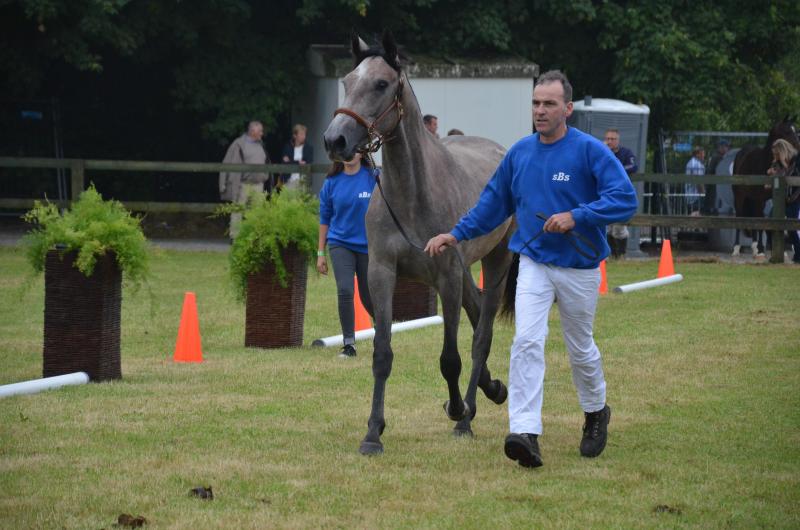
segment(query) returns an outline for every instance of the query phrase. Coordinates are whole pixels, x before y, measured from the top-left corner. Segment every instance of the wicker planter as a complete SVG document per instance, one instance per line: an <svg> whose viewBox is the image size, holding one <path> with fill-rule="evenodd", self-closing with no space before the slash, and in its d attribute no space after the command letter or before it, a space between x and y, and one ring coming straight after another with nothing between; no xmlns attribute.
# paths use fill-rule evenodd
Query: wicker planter
<svg viewBox="0 0 800 530"><path fill-rule="evenodd" d="M61 258L56 250L51 250L47 256L45 266L45 290L43 376L47 377L81 371L87 372L91 380L101 381L121 378L120 340L121 276L115 254L108 253L98 258L92 277L87 277L72 265L76 254L68 253Z"/></svg>
<svg viewBox="0 0 800 530"><path fill-rule="evenodd" d="M396 283L393 301L393 321L400 321L412 320L437 315L437 297L435 289L432 288L423 283L400 277L398 277Z"/></svg>
<svg viewBox="0 0 800 530"><path fill-rule="evenodd" d="M245 347L273 348L302 346L307 278L307 258L293 244L282 251L281 255L287 271L288 287L282 287L278 281L273 263L267 262L261 272L249 275L247 281Z"/></svg>

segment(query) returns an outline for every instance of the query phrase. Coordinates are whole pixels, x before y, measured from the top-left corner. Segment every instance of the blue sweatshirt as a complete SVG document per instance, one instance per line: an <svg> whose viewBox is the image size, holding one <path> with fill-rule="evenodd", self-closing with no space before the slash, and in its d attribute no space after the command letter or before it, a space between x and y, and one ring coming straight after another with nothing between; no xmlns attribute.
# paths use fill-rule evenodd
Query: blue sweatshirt
<svg viewBox="0 0 800 530"><path fill-rule="evenodd" d="M604 232L607 224L626 221L635 213L637 205L636 193L620 162L605 145L593 137L570 127L563 138L552 144L540 143L538 133L521 139L509 150L480 196L478 202L460 221L450 233L458 240L470 239L489 233L514 213L519 227L508 244L512 251L526 255L537 262L565 267L587 269L596 267L610 253ZM545 233L527 245L523 244L540 231L545 223L535 216L540 212L546 217L570 210L576 223L573 229L590 240L600 252L599 258L593 260L579 254L570 243L570 238L588 254L596 253L571 236L558 233Z"/></svg>
<svg viewBox="0 0 800 530"><path fill-rule="evenodd" d="M329 226L327 241L328 245L345 247L355 252L367 254L367 241L365 223L365 217L370 198L376 183L375 178L371 171L363 167L355 174L351 175L341 172L326 178L319 195L320 203L319 213L320 217L320 224Z"/></svg>

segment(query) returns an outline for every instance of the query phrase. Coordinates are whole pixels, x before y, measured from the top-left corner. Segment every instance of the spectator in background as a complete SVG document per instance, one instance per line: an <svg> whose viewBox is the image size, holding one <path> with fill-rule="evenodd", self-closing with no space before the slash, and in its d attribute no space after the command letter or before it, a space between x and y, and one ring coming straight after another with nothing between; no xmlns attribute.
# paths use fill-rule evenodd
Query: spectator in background
<svg viewBox="0 0 800 530"><path fill-rule="evenodd" d="M783 139L778 139L773 144L772 149L772 163L767 172L768 175L796 176L800 175L800 168L798 168L798 152L791 143ZM790 186L787 188L786 211L786 216L790 219L800 219L800 186ZM789 237L793 250L793 263L800 264L800 231L790 230Z"/></svg>
<svg viewBox="0 0 800 530"><path fill-rule="evenodd" d="M692 182L687 182L685 186L686 202L688 214L695 216L700 214L701 195L704 193L704 185ZM705 157L705 150L701 147L695 147L692 152L692 157L687 163L685 167L685 175L700 176L705 175L705 167L704 163Z"/></svg>
<svg viewBox="0 0 800 530"><path fill-rule="evenodd" d="M311 145L306 143L307 127L301 124L296 124L293 128L292 137L291 141L285 145L282 154L282 163L297 163L301 165L309 164L313 162L313 149ZM297 187L301 178L299 173L281 175L281 183L290 187Z"/></svg>
<svg viewBox="0 0 800 530"><path fill-rule="evenodd" d="M721 168L719 173L716 168L724 158L730 148L730 142L725 138L718 140L716 153L711 158L708 165L708 173L714 175L721 174L725 175L729 174ZM707 185L705 189L705 199L703 202L703 211L714 215L717 213L715 204L716 200L716 185Z"/></svg>
<svg viewBox="0 0 800 530"><path fill-rule="evenodd" d="M460 135L464 135L464 134L461 130L453 128L448 131L447 136Z"/></svg>
<svg viewBox="0 0 800 530"><path fill-rule="evenodd" d="M270 161L262 143L264 131L262 123L258 121L251 121L248 125L247 132L232 142L225 155L222 163L235 164L269 164ZM262 172L220 172L219 177L219 188L221 199L242 204L246 203L248 195L254 192L263 193L265 181L269 184L270 179L269 174ZM242 217L242 213L232 213L230 223L229 234L232 240L237 236Z"/></svg>
<svg viewBox="0 0 800 530"><path fill-rule="evenodd" d="M633 152L629 149L620 145L620 134L618 129L612 128L608 128L604 135L604 142L614 154L620 162L629 178L639 169ZM614 258L624 258L625 253L629 236L629 232L626 225L616 224L609 225L608 241Z"/></svg>
<svg viewBox="0 0 800 530"><path fill-rule="evenodd" d="M438 132L438 118L433 115L427 114L423 116L423 122L427 130L437 138L439 138Z"/></svg>

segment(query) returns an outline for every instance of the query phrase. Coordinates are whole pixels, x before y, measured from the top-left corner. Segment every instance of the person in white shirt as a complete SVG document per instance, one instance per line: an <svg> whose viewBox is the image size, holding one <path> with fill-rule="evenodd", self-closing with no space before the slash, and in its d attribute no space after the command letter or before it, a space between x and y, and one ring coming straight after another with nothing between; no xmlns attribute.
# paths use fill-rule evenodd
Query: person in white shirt
<svg viewBox="0 0 800 530"><path fill-rule="evenodd" d="M689 215L699 215L700 212L701 196L704 192L704 185L695 183L689 182L685 185L686 201ZM685 169L685 174L699 176L705 175L705 167L704 163L705 155L705 150L701 147L695 147L692 152L692 157L687 163Z"/></svg>
<svg viewBox="0 0 800 530"><path fill-rule="evenodd" d="M296 124L293 128L292 140L284 146L282 154L282 162L287 163L296 163L302 165L313 163L313 149L311 145L306 142L307 130L307 126L300 124ZM300 180L300 173L293 173L281 175L281 183L289 187L298 187Z"/></svg>

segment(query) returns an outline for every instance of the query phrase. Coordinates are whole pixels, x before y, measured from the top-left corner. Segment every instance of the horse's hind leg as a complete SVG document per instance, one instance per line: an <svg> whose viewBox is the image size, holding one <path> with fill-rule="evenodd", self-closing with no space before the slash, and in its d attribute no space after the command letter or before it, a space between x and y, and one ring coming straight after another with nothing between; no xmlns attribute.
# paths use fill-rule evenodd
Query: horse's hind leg
<svg viewBox="0 0 800 530"><path fill-rule="evenodd" d="M392 301L396 278L394 270L379 266L371 260L368 273L369 287L374 312L375 326L374 349L372 367L374 383L371 413L368 422L368 431L359 448L360 453L364 455L375 455L383 452L383 445L380 438L385 427L384 404L386 383L391 372L393 360L393 353L391 346Z"/></svg>
<svg viewBox="0 0 800 530"><path fill-rule="evenodd" d="M457 266L454 265L448 269L455 272L451 274L441 274L437 280L437 289L441 299L444 318L444 341L440 361L440 369L448 387L449 400L444 404L446 414L452 421L460 421L465 417L469 417L470 413L463 400L460 392L459 381L462 365L458 349L457 338L460 315L462 290L461 279L462 274Z"/></svg>
<svg viewBox="0 0 800 530"><path fill-rule="evenodd" d="M473 283L465 281L464 306L468 314L478 313L478 323L475 327L472 346L472 370L465 400L474 417L477 410L476 398L477 388L481 388L487 398L498 404L502 404L507 399L507 387L499 380L492 380L487 363L493 337L493 325L505 284L504 274L510 262L511 254L504 248L494 251L483 259L485 288L482 296L478 295ZM456 427L456 431L471 432L468 421L463 420Z"/></svg>

